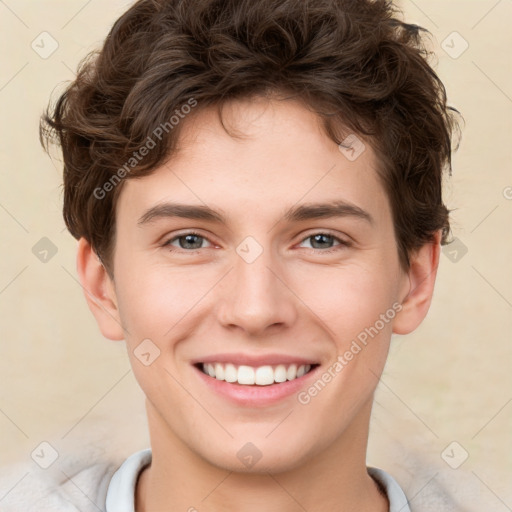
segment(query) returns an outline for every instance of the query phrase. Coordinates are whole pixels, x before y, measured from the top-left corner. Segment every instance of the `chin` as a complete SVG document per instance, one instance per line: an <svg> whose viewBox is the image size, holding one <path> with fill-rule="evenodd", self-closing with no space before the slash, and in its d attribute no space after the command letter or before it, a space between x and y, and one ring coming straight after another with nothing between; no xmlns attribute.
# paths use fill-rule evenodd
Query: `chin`
<svg viewBox="0 0 512 512"><path fill-rule="evenodd" d="M220 469L237 473L252 474L282 473L293 470L304 464L314 450L312 445L309 450L304 441L299 439L296 443L289 443L284 446L282 442L276 439L275 441L255 436L252 443L249 436L245 436L245 440L241 442L231 439L226 444L222 451L212 452L212 448L219 448L219 444L211 443L210 448L199 455L210 464Z"/></svg>

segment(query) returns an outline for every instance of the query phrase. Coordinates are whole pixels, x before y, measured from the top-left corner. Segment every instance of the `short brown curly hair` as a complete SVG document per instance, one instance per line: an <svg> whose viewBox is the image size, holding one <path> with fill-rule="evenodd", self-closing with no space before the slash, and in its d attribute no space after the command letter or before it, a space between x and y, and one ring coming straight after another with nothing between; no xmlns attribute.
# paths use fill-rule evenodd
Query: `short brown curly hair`
<svg viewBox="0 0 512 512"><path fill-rule="evenodd" d="M321 116L327 135L339 145L342 141L341 133L354 133L371 144L379 159L379 174L390 201L401 266L408 269L410 254L442 230L442 243L446 243L450 228L449 212L442 200L443 171L451 168L452 135L458 126L455 108L447 106L445 87L427 60L433 53L427 50L421 35L428 30L399 20L399 9L387 0L178 0L139 0L115 22L100 51L90 53L81 63L76 78L42 117L40 128L41 141L45 149L54 140L62 147L64 166L64 221L74 238L86 237L113 278L112 258L115 241L115 208L123 182L99 199L97 191L131 162L129 172L121 173L124 180L148 175L173 152L182 123L162 131L161 141L141 158L134 159L158 126L169 126L169 119L193 98L198 110L214 105L220 109L229 100L277 93L298 99Z"/></svg>

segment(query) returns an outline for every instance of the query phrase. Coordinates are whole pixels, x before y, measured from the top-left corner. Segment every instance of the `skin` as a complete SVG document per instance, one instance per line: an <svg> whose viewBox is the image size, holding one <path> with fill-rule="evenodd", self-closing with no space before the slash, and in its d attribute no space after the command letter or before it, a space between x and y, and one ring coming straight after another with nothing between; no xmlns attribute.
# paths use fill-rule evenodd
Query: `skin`
<svg viewBox="0 0 512 512"><path fill-rule="evenodd" d="M185 119L178 152L149 176L125 182L116 210L117 235L113 261L113 282L84 238L78 244L77 269L89 305L105 338L125 341L135 377L144 391L153 459L139 479L136 491L136 512L167 510L234 511L388 511L389 505L366 470L365 459L373 395L385 364L392 333L405 334L415 329L425 317L431 300L439 258L439 233L412 256L409 271L400 267L389 202L376 171L378 162L370 144L356 160L351 162L325 134L317 116L295 101L253 99L226 104L223 121L243 137L232 137L223 129L214 110L204 109ZM378 320L394 304L402 304L401 311L306 405L299 404L296 394L267 407L236 406L214 392L199 379L190 361L204 356L226 352L300 355L318 360L324 371L346 352L357 335ZM283 213L292 206L342 199L368 212L373 222L353 216L287 222ZM226 223L178 218L158 218L141 227L137 221L150 207L165 201L207 206L224 214ZM264 252L250 265L235 250L248 235L255 239ZM142 340L150 338L161 354L147 367L133 353ZM251 469L243 466L236 454L247 442L252 442L263 456ZM194 249L177 237L189 229L199 233ZM326 232L334 237L314 242L313 235Z"/></svg>

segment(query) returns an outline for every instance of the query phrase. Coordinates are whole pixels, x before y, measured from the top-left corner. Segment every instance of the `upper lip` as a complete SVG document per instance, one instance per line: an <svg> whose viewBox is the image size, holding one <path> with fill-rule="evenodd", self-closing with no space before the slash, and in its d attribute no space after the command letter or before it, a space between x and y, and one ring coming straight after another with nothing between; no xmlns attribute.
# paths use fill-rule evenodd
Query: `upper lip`
<svg viewBox="0 0 512 512"><path fill-rule="evenodd" d="M220 353L214 355L206 356L192 361L192 364L205 363L220 363L224 364L231 363L235 365L245 365L255 367L267 365L275 366L276 365L289 365L293 364L300 365L311 365L318 364L318 361L314 359L282 354L248 355L250 354L236 353Z"/></svg>

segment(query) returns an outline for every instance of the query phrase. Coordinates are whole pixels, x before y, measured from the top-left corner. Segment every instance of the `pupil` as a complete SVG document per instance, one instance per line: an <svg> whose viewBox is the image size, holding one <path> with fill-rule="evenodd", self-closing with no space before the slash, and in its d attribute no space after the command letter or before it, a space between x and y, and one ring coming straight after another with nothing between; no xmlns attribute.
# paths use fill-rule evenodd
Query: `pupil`
<svg viewBox="0 0 512 512"><path fill-rule="evenodd" d="M200 248L201 243L200 241L201 237L194 235L186 235L183 237L185 240L185 245L192 245L192 248ZM319 243L320 245L328 243L332 236L323 234L313 235L314 244ZM196 243L194 243L193 239L196 239ZM182 243L182 248L184 248ZM185 248L190 248L189 246Z"/></svg>
<svg viewBox="0 0 512 512"><path fill-rule="evenodd" d="M183 249L184 248L200 248L201 244L200 239L201 238L196 235L186 235L182 238L185 238L185 245L188 247L183 247L183 244L181 244ZM193 239L195 238L199 240L199 242L194 243ZM194 247L190 247L189 245L190 244Z"/></svg>
<svg viewBox="0 0 512 512"><path fill-rule="evenodd" d="M322 243L322 238L324 241L323 243L329 243L327 242L329 241L325 242L325 238L326 239L328 239L332 238L331 235L319 234L313 236L314 242L315 243L317 243L319 240L321 245Z"/></svg>

